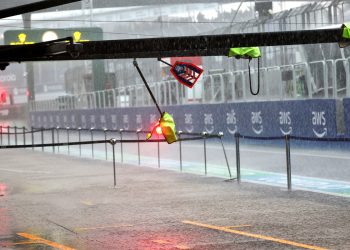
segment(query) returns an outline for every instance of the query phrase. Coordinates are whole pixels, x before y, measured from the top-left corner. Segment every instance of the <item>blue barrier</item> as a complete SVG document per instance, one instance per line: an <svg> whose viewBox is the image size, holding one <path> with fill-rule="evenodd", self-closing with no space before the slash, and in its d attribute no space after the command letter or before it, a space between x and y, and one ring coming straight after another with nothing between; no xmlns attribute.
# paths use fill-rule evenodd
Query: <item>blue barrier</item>
<svg viewBox="0 0 350 250"><path fill-rule="evenodd" d="M268 137L290 135L296 136L320 138L327 137L337 137L336 128L336 101L332 99L314 99L310 100L276 101L230 103L224 104L209 104L193 105L171 106L162 108L173 115L177 126L177 130L181 130L185 132L192 132L205 131L209 133L217 133L222 131L227 135L233 135L237 132L249 136L255 136ZM45 128L58 126L75 128L79 127L86 128L101 128L116 129L135 130L140 129L148 131L159 117L159 115L155 107L127 107L125 108L116 108L89 110L55 111L31 112L31 125L34 127L43 127ZM350 112L346 112L346 124L350 124ZM347 108L350 109L350 100L346 100ZM348 135L350 134L348 126Z"/></svg>
<svg viewBox="0 0 350 250"><path fill-rule="evenodd" d="M344 114L344 118L346 126L346 136L349 137L350 137L350 98L344 98L343 100Z"/></svg>

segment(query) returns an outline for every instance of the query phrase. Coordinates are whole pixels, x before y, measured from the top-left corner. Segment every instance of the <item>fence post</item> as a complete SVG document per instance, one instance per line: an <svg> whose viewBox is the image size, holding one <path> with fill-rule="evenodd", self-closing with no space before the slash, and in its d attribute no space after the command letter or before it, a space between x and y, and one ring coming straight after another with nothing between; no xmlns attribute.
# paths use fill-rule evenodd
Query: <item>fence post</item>
<svg viewBox="0 0 350 250"><path fill-rule="evenodd" d="M70 147L69 142L70 144L70 138L69 133L70 127L66 127L67 135L67 141L68 145L67 143L68 149L68 155L70 155Z"/></svg>
<svg viewBox="0 0 350 250"><path fill-rule="evenodd" d="M17 126L14 127L15 137L15 144L17 147L18 142L17 137Z"/></svg>
<svg viewBox="0 0 350 250"><path fill-rule="evenodd" d="M157 141L158 139L157 143L157 147L158 161L158 168L160 168L160 144L159 139L160 141L159 135L157 132Z"/></svg>
<svg viewBox="0 0 350 250"><path fill-rule="evenodd" d="M115 158L115 149L116 139L112 139L111 138L110 143L112 146L113 163L113 167L114 181L114 188L116 188L116 173Z"/></svg>
<svg viewBox="0 0 350 250"><path fill-rule="evenodd" d="M91 146L92 152L92 158L94 158L94 145L92 142ZM90 128L91 137L91 141L93 141L93 132L94 128L92 128L94 127Z"/></svg>
<svg viewBox="0 0 350 250"><path fill-rule="evenodd" d="M291 164L290 147L290 136L288 135L285 136L286 150L286 157L287 173L287 182L288 190L290 191L292 187L291 186Z"/></svg>
<svg viewBox="0 0 350 250"><path fill-rule="evenodd" d="M204 144L204 157L205 171L205 175L207 175L207 162L206 147L206 138L208 133L204 131L203 133L202 131L202 135L204 138L203 142Z"/></svg>
<svg viewBox="0 0 350 250"><path fill-rule="evenodd" d="M81 127L78 127L78 134L79 148L79 154L81 158L81 143L80 145L81 139Z"/></svg>
<svg viewBox="0 0 350 250"><path fill-rule="evenodd" d="M122 134L124 130L125 129L119 129L120 134L120 138L121 142L120 140L121 152L121 163L123 163L123 141L122 143L123 138Z"/></svg>
<svg viewBox="0 0 350 250"><path fill-rule="evenodd" d="M179 132L178 130L179 145L179 149L180 165L180 171L182 172L183 167L182 164L182 147L181 134L184 132L180 130Z"/></svg>
<svg viewBox="0 0 350 250"><path fill-rule="evenodd" d="M137 137L138 143L137 142L138 146L138 165L140 165L140 144L139 139L140 141L139 137L139 133L142 131L139 129L135 132L137 133Z"/></svg>
<svg viewBox="0 0 350 250"><path fill-rule="evenodd" d="M3 145L3 128L4 127L0 126L0 142L1 144L0 145Z"/></svg>
<svg viewBox="0 0 350 250"><path fill-rule="evenodd" d="M44 144L44 129L45 128L41 127L41 144ZM42 152L44 152L44 148L42 145Z"/></svg>
<svg viewBox="0 0 350 250"><path fill-rule="evenodd" d="M55 153L55 145L54 147L55 139L54 132L54 128L51 128L51 137L53 146L52 147L53 153Z"/></svg>
<svg viewBox="0 0 350 250"><path fill-rule="evenodd" d="M8 137L8 145L10 145L11 144L10 139L10 126L7 127Z"/></svg>
<svg viewBox="0 0 350 250"><path fill-rule="evenodd" d="M220 141L222 146L223 151L226 162L226 163L228 170L230 178L231 179L232 177L231 172L228 160L226 153L226 151L223 143L222 138L224 135L224 133L223 132L219 132Z"/></svg>
<svg viewBox="0 0 350 250"><path fill-rule="evenodd" d="M240 139L240 135L239 133L235 133L236 150L236 168L237 180L239 184L241 180L240 167L240 141L239 137Z"/></svg>
<svg viewBox="0 0 350 250"><path fill-rule="evenodd" d="M31 138L32 146L32 150L34 150L34 127L31 127Z"/></svg>
<svg viewBox="0 0 350 250"><path fill-rule="evenodd" d="M23 145L26 145L26 136L25 131L26 133L26 129L23 125L22 131L23 129Z"/></svg>
<svg viewBox="0 0 350 250"><path fill-rule="evenodd" d="M60 143L59 136L59 130L60 130L59 126L56 127L57 137L57 143L59 144ZM58 144L57 148L58 154L60 151L60 147Z"/></svg>
<svg viewBox="0 0 350 250"><path fill-rule="evenodd" d="M105 143L105 159L108 160L107 146L107 142L106 142ZM105 141L108 141L107 140L107 133L108 129L106 128L104 128L104 135Z"/></svg>

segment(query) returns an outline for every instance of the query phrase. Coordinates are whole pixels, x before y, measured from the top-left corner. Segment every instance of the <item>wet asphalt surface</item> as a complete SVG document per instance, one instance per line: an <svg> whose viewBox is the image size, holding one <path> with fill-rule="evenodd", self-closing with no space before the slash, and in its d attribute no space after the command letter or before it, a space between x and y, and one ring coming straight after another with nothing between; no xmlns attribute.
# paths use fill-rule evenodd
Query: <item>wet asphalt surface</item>
<svg viewBox="0 0 350 250"><path fill-rule="evenodd" d="M339 197L302 191L289 191L280 188L243 182L239 184L235 181L227 181L223 179L148 167L117 164L116 173L117 185L114 189L112 162L78 158L35 151L19 150L0 150L0 249L199 249L350 249L350 198Z"/></svg>

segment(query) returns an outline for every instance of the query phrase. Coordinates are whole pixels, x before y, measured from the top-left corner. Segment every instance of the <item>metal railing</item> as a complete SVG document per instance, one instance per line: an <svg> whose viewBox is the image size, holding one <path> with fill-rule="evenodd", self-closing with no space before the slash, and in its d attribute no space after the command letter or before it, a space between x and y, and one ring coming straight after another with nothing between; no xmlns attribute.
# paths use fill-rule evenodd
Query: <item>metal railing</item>
<svg viewBox="0 0 350 250"><path fill-rule="evenodd" d="M156 98L161 106L189 104L196 103L220 103L237 101L260 100L286 100L302 98L338 98L350 96L350 83L349 62L350 58L344 59L307 62L285 65L259 68L261 72L260 76L261 92L257 97L252 96L249 91L248 70L243 70L203 76L201 80L191 89L186 88L174 80L151 83L150 86ZM75 95L70 95L59 97L53 100L41 101L34 101L30 103L30 111L43 111L110 108L123 107L140 107L153 105L147 91L143 85L132 85L130 86ZM257 69L252 69L252 84L257 84Z"/></svg>
<svg viewBox="0 0 350 250"><path fill-rule="evenodd" d="M161 156L159 143L166 143L164 139L156 139L150 140L140 139L140 134L149 132L140 130L126 130L120 129L116 130L108 129L92 128L88 129L78 128L73 129L68 127L64 128L57 127L45 129L41 128L34 128L28 129L24 127L20 127L0 126L0 149L33 148L40 148L44 153L44 148L52 148L51 153L65 153L71 155L70 146L79 146L79 152L78 156L82 157L82 145L91 145L91 158L95 158L95 144L104 144L104 148L105 160L108 160L108 144L112 145L112 157L114 173L114 185L116 185L116 181L115 166L116 168L115 147L116 143L120 145L120 150L121 164L124 164L124 155L123 144L137 144L137 163L141 166L141 154L140 143L157 143L157 167L161 168L160 162ZM285 147L286 171L287 188L290 192L292 189L292 174L291 151L291 141L341 142L350 143L350 138L315 138L295 136L288 135L284 136L268 137L259 137L242 135L238 133L234 134L236 163L236 175L233 179L230 166L222 138L224 136L222 132L215 134L209 134L205 132L199 133L189 133L178 131L179 159L179 171L183 172L183 155L182 142L199 140L203 140L203 159L204 175L208 175L207 152L207 139L219 139L221 144L227 168L227 172L230 180L237 179L238 184L242 181L241 170L241 155L240 150L241 140L270 141L284 141ZM108 139L108 133L119 133L119 139L114 138ZM135 134L137 139L127 139L122 135L127 134ZM89 136L88 140L82 140L82 132ZM39 134L39 143L34 136L35 134ZM26 140L27 133L31 136L31 140ZM66 147L66 151L60 151L60 147ZM70 139L76 138L78 136L76 141Z"/></svg>
<svg viewBox="0 0 350 250"><path fill-rule="evenodd" d="M242 135L239 133L234 134L235 141L236 157L236 161L237 181L240 182L241 180L241 164L240 143L240 139L262 141L285 141L286 163L286 171L287 187L290 192L292 189L292 175L291 152L291 140L300 141L305 141L328 142L350 142L350 138L316 138L296 136L288 135L284 136L268 137L262 137L248 136Z"/></svg>
<svg viewBox="0 0 350 250"><path fill-rule="evenodd" d="M66 147L67 154L71 155L70 146L79 146L79 156L82 157L82 145L91 145L91 158L95 159L95 149L94 145L99 144L104 144L105 160L108 160L108 144L112 145L112 157L114 173L114 186L116 186L116 174L115 169L116 165L115 150L115 146L118 142L120 146L120 151L121 163L124 164L124 155L123 144L137 144L138 165L141 165L141 156L140 143L157 143L157 156L158 168L161 168L160 161L161 157L160 148L160 143L165 143L167 140L159 138L147 140L145 139L140 139L140 134L150 133L148 131L136 130L89 128L91 129L65 127L65 128L58 127L46 128L33 128L29 129L22 127L0 126L0 149L7 149L30 148L33 150L41 147L41 151L44 152L44 148L52 148L51 153L65 153L60 150L61 147ZM207 132L197 133L190 133L178 131L179 155L179 169L182 173L183 169L182 141L194 141L203 140L204 157L203 161L204 165L204 174L208 175L207 152L206 140L210 139L219 139L221 143L223 152L225 159L229 178L232 179L232 176L225 148L222 139L224 135L222 132L215 134L208 134ZM107 133L119 133L119 139L114 138L108 139ZM123 137L126 133L136 135L138 139L127 139ZM82 133L91 135L88 140L82 140ZM35 134L39 134L39 142L35 139ZM28 133L31 139L29 141L25 138ZM18 136L23 136L22 141L18 140ZM98 138L102 133L103 139ZM71 138L79 138L74 141Z"/></svg>

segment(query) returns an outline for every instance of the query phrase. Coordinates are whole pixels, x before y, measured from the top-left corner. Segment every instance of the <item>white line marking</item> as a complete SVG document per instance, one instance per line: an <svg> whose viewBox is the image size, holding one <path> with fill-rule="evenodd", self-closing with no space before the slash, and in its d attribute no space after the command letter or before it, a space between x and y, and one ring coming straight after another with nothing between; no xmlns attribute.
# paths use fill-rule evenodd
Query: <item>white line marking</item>
<svg viewBox="0 0 350 250"><path fill-rule="evenodd" d="M350 160L350 157L338 155L321 154L303 153L297 152L293 152L293 148L291 151L291 155L302 156L311 157L330 158L335 159L339 159ZM270 154L285 154L284 148L277 151L271 150L250 149L242 148L242 145L240 151L245 152L265 153ZM201 148L204 146L200 145L186 145L182 147L187 147L189 148L194 147ZM222 150L222 147L220 146L209 146L207 145L208 150L210 148L215 149ZM227 147L226 145L226 150L235 150L235 147Z"/></svg>

